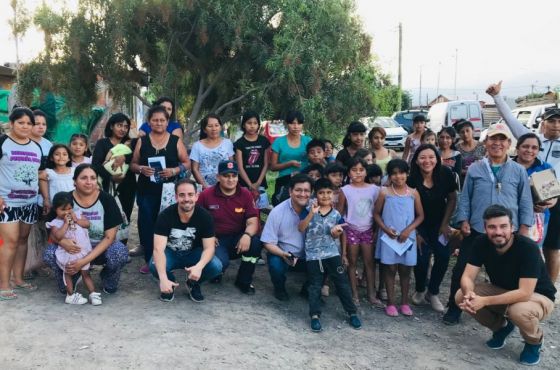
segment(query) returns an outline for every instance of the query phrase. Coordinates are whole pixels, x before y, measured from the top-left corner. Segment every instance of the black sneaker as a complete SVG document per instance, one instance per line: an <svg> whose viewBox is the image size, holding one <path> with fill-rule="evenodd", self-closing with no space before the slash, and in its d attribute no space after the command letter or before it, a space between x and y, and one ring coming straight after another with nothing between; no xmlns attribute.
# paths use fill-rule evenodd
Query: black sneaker
<svg viewBox="0 0 560 370"><path fill-rule="evenodd" d="M201 292L200 284L196 282L192 282L191 280L187 280L186 284L189 296L192 301L199 303L204 301L204 297Z"/></svg>
<svg viewBox="0 0 560 370"><path fill-rule="evenodd" d="M443 318L443 322L445 325L452 326L456 325L459 323L462 312L459 308L455 307L449 307L447 311L444 315Z"/></svg>
<svg viewBox="0 0 560 370"><path fill-rule="evenodd" d="M161 293L160 296L160 301L165 302L169 302L173 301L174 297L174 293L175 287L173 287L171 293Z"/></svg>
<svg viewBox="0 0 560 370"><path fill-rule="evenodd" d="M349 324L355 329L357 330L361 329L362 325L361 321L357 315L358 314L350 314L348 320Z"/></svg>
<svg viewBox="0 0 560 370"><path fill-rule="evenodd" d="M234 284L242 293L249 295L255 295L255 289L253 285L251 284L243 284L236 281Z"/></svg>
<svg viewBox="0 0 560 370"><path fill-rule="evenodd" d="M506 343L506 339L510 334L514 330L515 326L511 321L507 320L507 325L493 333L492 338L486 342L487 347L496 350L500 349L504 347Z"/></svg>
<svg viewBox="0 0 560 370"><path fill-rule="evenodd" d="M275 289L274 294L275 298L281 301L287 301L289 300L289 296L286 290L284 289Z"/></svg>
<svg viewBox="0 0 560 370"><path fill-rule="evenodd" d="M322 330L322 328L319 317L316 315L314 315L311 319L310 324L311 330L314 332L321 332Z"/></svg>

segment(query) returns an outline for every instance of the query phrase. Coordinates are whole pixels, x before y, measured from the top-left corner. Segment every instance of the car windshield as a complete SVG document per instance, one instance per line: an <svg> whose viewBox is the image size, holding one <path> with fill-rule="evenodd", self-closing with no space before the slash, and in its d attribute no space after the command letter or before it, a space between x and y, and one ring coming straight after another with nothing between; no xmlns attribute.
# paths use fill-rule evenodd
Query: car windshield
<svg viewBox="0 0 560 370"><path fill-rule="evenodd" d="M393 119L388 117L377 117L374 122L374 126L385 128L392 128L399 127L398 123Z"/></svg>

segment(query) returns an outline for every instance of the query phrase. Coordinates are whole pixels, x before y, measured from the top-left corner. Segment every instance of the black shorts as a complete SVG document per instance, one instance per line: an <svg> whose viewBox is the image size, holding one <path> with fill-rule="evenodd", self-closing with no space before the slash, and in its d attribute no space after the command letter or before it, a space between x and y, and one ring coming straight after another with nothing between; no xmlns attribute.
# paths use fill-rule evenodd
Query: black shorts
<svg viewBox="0 0 560 370"><path fill-rule="evenodd" d="M556 250L560 250L560 201L555 206L550 209L550 216L547 233L543 245L543 249Z"/></svg>
<svg viewBox="0 0 560 370"><path fill-rule="evenodd" d="M0 215L0 223L9 223L22 222L28 224L36 224L38 217L38 207L36 203L32 204L17 207L13 207L5 206L3 211Z"/></svg>

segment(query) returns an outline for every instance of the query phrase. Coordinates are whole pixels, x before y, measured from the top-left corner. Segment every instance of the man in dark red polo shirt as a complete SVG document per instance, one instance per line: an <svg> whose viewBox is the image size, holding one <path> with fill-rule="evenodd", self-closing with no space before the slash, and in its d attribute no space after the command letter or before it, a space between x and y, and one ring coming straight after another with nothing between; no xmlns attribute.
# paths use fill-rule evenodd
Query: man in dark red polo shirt
<svg viewBox="0 0 560 370"><path fill-rule="evenodd" d="M258 211L255 205L253 197L250 191L238 185L238 168L236 162L230 160L220 162L218 168L217 184L206 189L200 194L197 204L208 210L214 219L215 231L218 242L215 254L223 264L223 271L227 269L230 259L242 258L235 284L243 293L251 295L255 293L255 289L252 283L252 278L257 260L261 253L261 243L257 233L259 228L258 217Z"/></svg>

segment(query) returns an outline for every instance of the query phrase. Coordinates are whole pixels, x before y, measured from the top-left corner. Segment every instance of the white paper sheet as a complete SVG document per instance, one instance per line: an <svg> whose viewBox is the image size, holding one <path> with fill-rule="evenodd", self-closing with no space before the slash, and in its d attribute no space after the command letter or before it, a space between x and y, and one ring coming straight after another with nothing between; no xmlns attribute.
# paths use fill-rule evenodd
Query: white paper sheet
<svg viewBox="0 0 560 370"><path fill-rule="evenodd" d="M382 237L381 235L381 240L385 243L392 249L400 256L401 256L409 249L413 242L413 240L409 238L405 242L401 243L396 239L394 239L390 238L387 234L383 233Z"/></svg>
<svg viewBox="0 0 560 370"><path fill-rule="evenodd" d="M158 156L156 157L149 157L148 160L148 166L152 168L156 171L154 175L150 176L150 180L155 183L157 183L162 182L158 173L162 170L166 168L166 161L164 156Z"/></svg>

